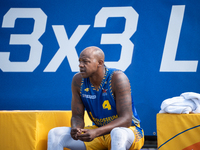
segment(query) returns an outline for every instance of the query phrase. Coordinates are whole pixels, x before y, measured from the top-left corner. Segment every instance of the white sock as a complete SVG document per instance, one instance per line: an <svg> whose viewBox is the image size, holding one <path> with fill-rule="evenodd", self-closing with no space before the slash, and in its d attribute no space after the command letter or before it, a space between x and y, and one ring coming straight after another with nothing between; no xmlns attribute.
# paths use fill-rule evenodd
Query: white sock
<svg viewBox="0 0 200 150"><path fill-rule="evenodd" d="M49 131L48 136L48 146L47 150L63 150L64 147L68 148L72 150L86 150L86 148L84 142L79 140L75 140L71 137L70 133L71 129L70 127L56 127L58 128L54 128Z"/></svg>
<svg viewBox="0 0 200 150"><path fill-rule="evenodd" d="M118 128L114 128L111 132L110 134L111 136L111 150L128 150L131 146L134 141L135 136L132 130L128 128L120 127L116 127Z"/></svg>

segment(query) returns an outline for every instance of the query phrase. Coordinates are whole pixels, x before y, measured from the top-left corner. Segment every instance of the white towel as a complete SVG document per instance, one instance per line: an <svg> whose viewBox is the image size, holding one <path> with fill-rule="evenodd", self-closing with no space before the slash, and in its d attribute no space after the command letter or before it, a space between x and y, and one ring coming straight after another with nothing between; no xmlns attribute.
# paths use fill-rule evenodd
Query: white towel
<svg viewBox="0 0 200 150"><path fill-rule="evenodd" d="M200 113L200 94L192 92L185 92L187 93L183 93L179 96L167 99L162 102L161 107L161 111L160 109L159 113L172 113L181 114L181 113L185 114L189 114L190 112L195 113Z"/></svg>
<svg viewBox="0 0 200 150"><path fill-rule="evenodd" d="M180 95L183 96L185 99L190 100L194 102L196 106L196 109L191 112L196 113L200 113L200 94L192 92L186 92Z"/></svg>

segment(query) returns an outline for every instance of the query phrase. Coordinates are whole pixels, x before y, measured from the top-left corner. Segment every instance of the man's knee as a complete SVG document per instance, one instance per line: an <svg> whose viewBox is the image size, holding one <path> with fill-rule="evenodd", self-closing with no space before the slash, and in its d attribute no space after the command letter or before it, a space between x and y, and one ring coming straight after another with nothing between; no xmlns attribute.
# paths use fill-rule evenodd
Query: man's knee
<svg viewBox="0 0 200 150"><path fill-rule="evenodd" d="M48 134L48 138L60 137L61 135L66 134L70 134L71 128L69 127L58 127L51 129Z"/></svg>
<svg viewBox="0 0 200 150"><path fill-rule="evenodd" d="M118 128L114 128L111 132L110 134L111 136L111 147L113 150L117 149L120 150L129 149L134 141L134 133L128 128L120 127L116 127Z"/></svg>
<svg viewBox="0 0 200 150"><path fill-rule="evenodd" d="M112 129L110 134L111 136L111 140L119 140L124 139L124 133L123 129L116 127L117 128Z"/></svg>
<svg viewBox="0 0 200 150"><path fill-rule="evenodd" d="M51 138L55 137L54 136L54 134L55 128L51 129L48 133L48 139Z"/></svg>

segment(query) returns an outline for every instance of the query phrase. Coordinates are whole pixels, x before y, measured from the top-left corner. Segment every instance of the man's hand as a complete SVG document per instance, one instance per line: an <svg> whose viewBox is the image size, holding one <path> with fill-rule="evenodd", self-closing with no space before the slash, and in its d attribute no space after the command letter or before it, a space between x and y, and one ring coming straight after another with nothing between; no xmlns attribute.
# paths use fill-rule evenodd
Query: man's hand
<svg viewBox="0 0 200 150"><path fill-rule="evenodd" d="M87 129L81 129L81 134L79 133L77 134L77 138L82 141L89 142L93 140L95 137L96 139L96 130L94 129L91 130Z"/></svg>
<svg viewBox="0 0 200 150"><path fill-rule="evenodd" d="M78 140L78 137L77 136L81 134L81 129L79 128L71 128L71 133L70 133L72 138L75 140Z"/></svg>

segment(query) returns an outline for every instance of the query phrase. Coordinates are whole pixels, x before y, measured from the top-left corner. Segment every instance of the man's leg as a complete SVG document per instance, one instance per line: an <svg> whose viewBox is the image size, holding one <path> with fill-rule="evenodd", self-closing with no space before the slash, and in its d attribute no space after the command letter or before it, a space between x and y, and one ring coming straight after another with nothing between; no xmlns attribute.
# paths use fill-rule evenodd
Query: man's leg
<svg viewBox="0 0 200 150"><path fill-rule="evenodd" d="M135 136L132 130L128 128L120 127L116 127L118 128L114 128L111 132L110 134L111 136L111 150L128 150L131 146L134 141L135 137Z"/></svg>
<svg viewBox="0 0 200 150"><path fill-rule="evenodd" d="M75 140L71 137L70 133L71 129L70 127L56 127L58 128L54 128L49 131L48 138L48 150L63 150L64 147L68 148L72 150L86 150L86 148L84 142L79 140Z"/></svg>

